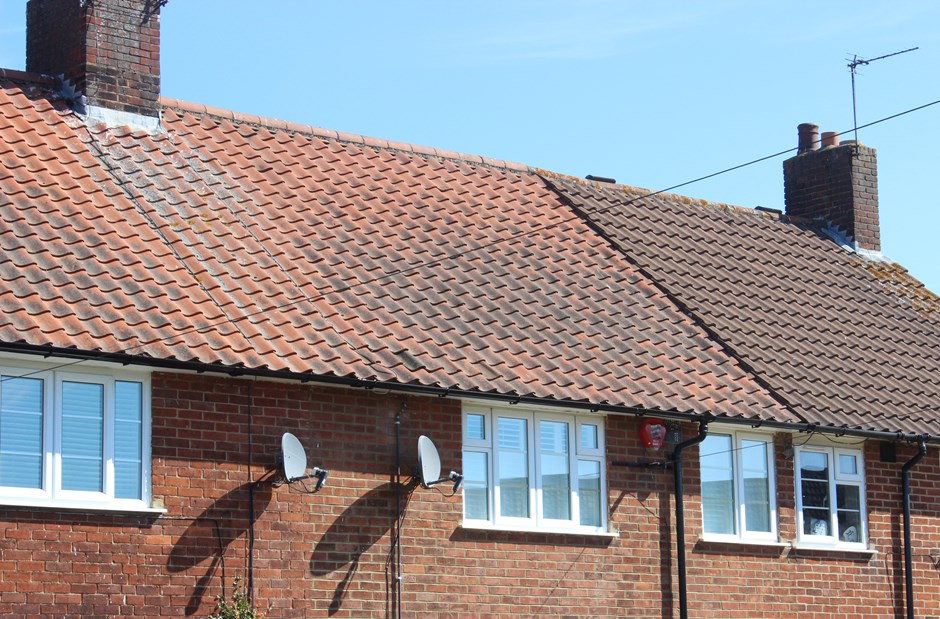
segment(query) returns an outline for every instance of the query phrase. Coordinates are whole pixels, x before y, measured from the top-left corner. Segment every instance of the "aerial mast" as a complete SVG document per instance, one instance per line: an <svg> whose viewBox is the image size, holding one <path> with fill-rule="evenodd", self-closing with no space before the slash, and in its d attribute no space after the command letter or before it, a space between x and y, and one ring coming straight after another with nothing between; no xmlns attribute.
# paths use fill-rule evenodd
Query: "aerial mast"
<svg viewBox="0 0 940 619"><path fill-rule="evenodd" d="M861 59L855 54L848 66L851 73L852 94L853 116L853 124L855 141L858 145L858 137L857 132L858 128L857 113L855 80L858 66L867 65L876 61L906 53L914 51L919 49L919 47L915 47L892 53L869 59Z"/></svg>

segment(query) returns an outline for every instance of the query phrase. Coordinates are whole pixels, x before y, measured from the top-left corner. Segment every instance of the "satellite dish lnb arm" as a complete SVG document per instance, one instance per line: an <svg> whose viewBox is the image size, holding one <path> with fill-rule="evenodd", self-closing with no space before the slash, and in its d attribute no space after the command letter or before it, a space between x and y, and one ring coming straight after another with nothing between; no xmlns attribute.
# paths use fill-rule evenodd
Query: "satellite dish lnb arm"
<svg viewBox="0 0 940 619"><path fill-rule="evenodd" d="M456 493L460 486L464 476L452 470L448 475L437 480L426 482L424 487L430 488L436 485L446 482L455 482L453 492Z"/></svg>
<svg viewBox="0 0 940 619"><path fill-rule="evenodd" d="M289 484L297 481L301 481L313 478L317 478L317 483L313 492L319 491L323 486L329 476L329 471L315 467L314 466L312 474L289 478L285 481Z"/></svg>

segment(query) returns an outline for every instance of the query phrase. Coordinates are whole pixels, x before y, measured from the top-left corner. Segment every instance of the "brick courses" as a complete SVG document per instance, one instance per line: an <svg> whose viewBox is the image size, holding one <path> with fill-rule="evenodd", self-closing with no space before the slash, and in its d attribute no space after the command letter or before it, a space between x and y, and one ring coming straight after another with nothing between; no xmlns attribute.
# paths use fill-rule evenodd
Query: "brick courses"
<svg viewBox="0 0 940 619"><path fill-rule="evenodd" d="M877 173L876 153L875 149L852 143L809 151L784 161L784 176L786 211L789 216L811 219L820 218L833 224L851 237L861 248L880 252L880 228L878 212Z"/></svg>
<svg viewBox="0 0 940 619"><path fill-rule="evenodd" d="M158 118L160 109L159 3L136 0L97 0L86 2L75 0L29 0L27 7L27 71L56 75L63 74L77 92L85 95L90 105Z"/></svg>
<svg viewBox="0 0 940 619"><path fill-rule="evenodd" d="M395 417L402 407L402 470L406 480L415 461L418 434L432 435L446 466L459 467L461 442L460 403L452 399L415 397L288 383L160 373L153 376L153 494L168 510L163 517L6 509L0 519L0 616L45 617L200 617L208 614L222 585L221 544L227 589L235 575L247 575L249 481L261 478L275 466L280 434L290 430L303 440L312 464L332 471L327 485L319 494L304 494L288 486L256 488L253 565L256 604L271 617L387 617L395 605L393 569L388 566L395 515L394 477ZM609 467L609 508L618 539L461 529L461 500L436 489L404 490L402 612L410 617L674 617L675 545L671 474L660 470ZM696 450L688 450L685 471L690 614L699 618L896 617L903 597L901 565L899 471L914 449L900 449L897 463L880 463L876 443L866 448L871 555L702 542ZM915 577L919 616L933 616L940 607L940 576L935 564L940 553L940 466L933 450L913 472ZM776 447L777 490L781 536L787 540L794 536L792 460L786 456L790 435L779 435ZM609 417L606 425L608 460L639 460L649 456L637 440L638 421L630 417Z"/></svg>

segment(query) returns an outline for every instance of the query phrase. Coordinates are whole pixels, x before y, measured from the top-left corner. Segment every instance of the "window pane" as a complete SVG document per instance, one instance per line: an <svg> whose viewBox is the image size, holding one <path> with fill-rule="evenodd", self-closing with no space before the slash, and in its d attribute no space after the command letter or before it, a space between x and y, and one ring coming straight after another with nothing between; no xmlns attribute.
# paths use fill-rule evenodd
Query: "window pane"
<svg viewBox="0 0 940 619"><path fill-rule="evenodd" d="M142 384L137 382L115 381L115 455L114 459L115 469L115 498L141 499L142 449Z"/></svg>
<svg viewBox="0 0 940 619"><path fill-rule="evenodd" d="M822 481L804 480L802 483L802 502L804 507L824 508L828 509L829 497L829 486L827 482Z"/></svg>
<svg viewBox="0 0 940 619"><path fill-rule="evenodd" d="M540 468L542 479L542 500L543 517L550 519L570 519L570 482L568 446L569 427L567 423L552 421L541 421L539 425L540 437Z"/></svg>
<svg viewBox="0 0 940 619"><path fill-rule="evenodd" d="M465 451L463 455L463 467L464 481L463 479L465 517L468 519L489 520L488 491L488 466L486 453Z"/></svg>
<svg viewBox="0 0 940 619"><path fill-rule="evenodd" d="M471 440L485 440L485 419L484 415L474 414L467 414L467 438Z"/></svg>
<svg viewBox="0 0 940 619"><path fill-rule="evenodd" d="M66 490L93 491L99 492L103 490L103 422L104 402L103 385L63 381L62 386L62 488Z"/></svg>
<svg viewBox="0 0 940 619"><path fill-rule="evenodd" d="M837 494L837 510L839 533L839 539L846 542L862 542L860 487L856 486L845 485L838 484L836 488Z"/></svg>
<svg viewBox="0 0 940 619"><path fill-rule="evenodd" d="M828 454L812 452L803 452L800 454L801 474L801 479L813 479L826 480L830 479Z"/></svg>
<svg viewBox="0 0 940 619"><path fill-rule="evenodd" d="M526 419L500 417L498 421L499 469L499 485L500 495L499 508L501 516L529 518L528 432Z"/></svg>
<svg viewBox="0 0 940 619"><path fill-rule="evenodd" d="M809 508L804 508L803 513L804 518L803 533L806 535L830 536L829 528L830 516L829 511L824 509Z"/></svg>
<svg viewBox="0 0 940 619"><path fill-rule="evenodd" d="M0 376L0 440L0 485L5 486L38 489L42 487L42 464L43 456L42 433L43 379Z"/></svg>
<svg viewBox="0 0 940 619"><path fill-rule="evenodd" d="M740 453L743 478L743 486L745 517L745 530L755 532L771 532L771 525L769 491L770 486L767 442L742 439Z"/></svg>
<svg viewBox="0 0 940 619"><path fill-rule="evenodd" d="M856 456L847 454L839 454L839 470L841 474L852 475L858 475L858 469Z"/></svg>
<svg viewBox="0 0 940 619"><path fill-rule="evenodd" d="M581 424L581 434L580 447L583 449L594 450L598 449L598 426L593 424Z"/></svg>
<svg viewBox="0 0 940 619"><path fill-rule="evenodd" d="M849 485L837 484L836 488L837 494L837 506L839 510L848 510L859 511L861 503L859 487L854 485Z"/></svg>
<svg viewBox="0 0 940 619"><path fill-rule="evenodd" d="M601 486L600 463L595 461L578 460L578 491L580 514L580 525L600 527L602 523L601 516Z"/></svg>
<svg viewBox="0 0 940 619"><path fill-rule="evenodd" d="M733 477L732 440L730 435L711 434L700 445L700 465L702 484L703 525L705 533L724 534L735 534L734 506L735 502Z"/></svg>
<svg viewBox="0 0 940 619"><path fill-rule="evenodd" d="M801 452L800 459L801 493L803 509L803 533L807 535L818 535L829 536L833 534L830 530L831 516L829 501L829 483L830 475L828 454L811 452Z"/></svg>

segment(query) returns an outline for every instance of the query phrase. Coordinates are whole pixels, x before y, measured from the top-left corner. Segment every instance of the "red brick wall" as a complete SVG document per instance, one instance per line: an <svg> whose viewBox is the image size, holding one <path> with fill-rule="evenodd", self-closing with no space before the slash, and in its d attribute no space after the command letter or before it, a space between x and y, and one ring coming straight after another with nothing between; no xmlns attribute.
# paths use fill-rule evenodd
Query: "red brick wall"
<svg viewBox="0 0 940 619"><path fill-rule="evenodd" d="M155 0L97 0L85 2L78 0L29 0L27 7L27 70L55 75L64 75L80 93L85 94L90 105L157 117L160 109L159 1Z"/></svg>
<svg viewBox="0 0 940 619"><path fill-rule="evenodd" d="M806 152L784 161L784 176L786 211L788 215L810 219L820 218L837 226L854 239L861 248L880 251L880 226L878 208L877 167L876 150L860 145L846 144L841 146Z"/></svg>
<svg viewBox="0 0 940 619"><path fill-rule="evenodd" d="M256 601L272 617L388 617L396 610L394 561L389 563L396 512L394 477L395 418L402 406L402 467L406 480L416 462L417 435L427 433L439 447L444 468L460 468L460 402L314 386L189 375L156 374L153 378L153 496L168 508L165 517L83 514L6 508L0 517L0 617L201 617L210 613L225 571L226 590L235 576L249 574L249 484L274 468L282 432L293 431L307 447L311 464L332 471L326 486L319 494L304 494L288 486L256 488L252 566ZM678 597L671 591L676 572L671 471L613 467L608 470L610 518L621 534L617 539L461 530L461 504L447 489L404 488L402 616L409 617L675 617ZM913 449L901 450L897 463L879 463L877 444L867 450L869 526L875 556L801 552L784 548L706 544L697 541L701 531L696 450L687 451L686 504L690 617L898 617L903 600L899 470ZM940 616L940 468L933 450L913 472L915 564L919 617ZM613 416L606 422L609 460L638 460L649 456L637 442L637 420ZM792 463L783 440L777 446L778 500L782 535L794 536Z"/></svg>

